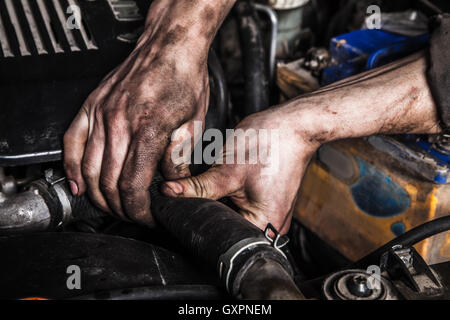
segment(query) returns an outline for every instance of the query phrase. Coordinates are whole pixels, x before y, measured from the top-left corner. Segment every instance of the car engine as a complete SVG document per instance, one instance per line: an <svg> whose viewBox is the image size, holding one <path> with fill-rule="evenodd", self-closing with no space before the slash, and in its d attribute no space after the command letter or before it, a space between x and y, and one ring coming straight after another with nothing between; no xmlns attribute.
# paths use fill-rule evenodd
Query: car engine
<svg viewBox="0 0 450 320"><path fill-rule="evenodd" d="M159 190L163 179L159 173L151 186L152 210L158 225L153 229L119 220L102 212L93 205L87 196L75 197L70 194L63 167L62 137L81 106L102 79L131 53L144 28L145 17L151 1L93 0L0 0L0 299L176 300L249 299L383 300L450 299L450 140L430 135L373 136L333 142L322 146L311 160L298 194L292 225L288 235L282 235L269 224L263 232L240 216L229 200L175 199L164 196ZM205 128L231 129L245 116L359 73L373 69L426 48L429 42L428 19L437 10L449 10L446 1L357 1L353 0L243 1L237 2L216 36L208 58L211 94ZM375 5L384 9L379 28L371 29L372 13L368 8ZM82 287L68 278L76 270L81 271ZM203 172L208 164L192 165L191 172Z"/></svg>

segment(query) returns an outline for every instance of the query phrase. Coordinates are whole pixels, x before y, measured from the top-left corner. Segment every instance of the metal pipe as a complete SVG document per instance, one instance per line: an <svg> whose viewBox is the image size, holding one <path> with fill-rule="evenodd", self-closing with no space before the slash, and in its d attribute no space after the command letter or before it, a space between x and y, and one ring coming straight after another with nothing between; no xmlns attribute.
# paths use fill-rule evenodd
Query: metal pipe
<svg viewBox="0 0 450 320"><path fill-rule="evenodd" d="M48 229L51 223L51 215L48 207L43 197L36 192L36 190L31 190L26 192L20 193L4 198L0 205L0 235L24 233Z"/></svg>
<svg viewBox="0 0 450 320"><path fill-rule="evenodd" d="M276 52L277 48L278 26L278 17L274 9L269 6L260 4L258 3L253 4L257 10L265 14L269 19L271 26L270 36L269 57L269 78L272 86L274 86L276 78Z"/></svg>
<svg viewBox="0 0 450 320"><path fill-rule="evenodd" d="M0 235L13 234L20 234L55 230L56 229L77 220L97 218L106 214L93 206L87 197L73 197L64 178L60 178L50 182L44 179L37 180L31 183L27 191L19 193L3 198L0 202Z"/></svg>

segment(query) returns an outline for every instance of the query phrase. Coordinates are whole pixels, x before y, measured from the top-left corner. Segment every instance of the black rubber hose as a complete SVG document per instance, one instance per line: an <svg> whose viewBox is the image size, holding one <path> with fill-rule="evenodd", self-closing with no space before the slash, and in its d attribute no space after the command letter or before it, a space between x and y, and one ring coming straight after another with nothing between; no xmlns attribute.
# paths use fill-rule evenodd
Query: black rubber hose
<svg viewBox="0 0 450 320"><path fill-rule="evenodd" d="M210 264L211 266L216 267L221 254L225 253L231 246L244 239L249 238L255 238L263 236L262 231L248 221L229 207L219 202L211 200L199 198L173 198L162 195L160 191L160 186L162 182L161 177L156 177L154 180L150 189L152 202L151 207L152 213L157 221L161 224L168 230L186 247L197 257Z"/></svg>
<svg viewBox="0 0 450 320"><path fill-rule="evenodd" d="M158 174L150 188L152 204L151 205L152 213L157 221L173 234L184 245L195 255L206 261L215 267L221 254L227 251L232 245L246 238L255 238L263 236L261 230L256 227L230 208L222 203L206 199L196 198L183 199L164 196L159 190L163 180ZM94 206L87 196L73 197L66 183L60 183L71 206L71 221L75 220L95 218L106 214ZM63 219L63 205L54 189L43 179L32 184L39 189L39 194L44 197L54 221L53 226L58 225Z"/></svg>
<svg viewBox="0 0 450 320"><path fill-rule="evenodd" d="M261 230L226 205L216 201L199 198L174 198L165 196L159 191L164 180L157 172L150 188L151 200L151 211L156 221L166 229L188 250L195 256L219 271L219 276L229 292L235 297L239 297L245 292L245 297L251 299L254 295L271 297L275 296L288 299L298 299L303 298L292 280L292 268L284 253L278 248L274 247ZM80 219L89 219L105 215L93 206L86 196L72 197L66 182L60 182L57 189L42 179L32 184L39 189L39 194L44 195L53 220L52 226L58 226L62 223ZM263 285L256 290L249 290L245 288L245 283L255 286L259 278L251 275L259 270L252 267L263 259L267 261L268 271L267 275L275 282L269 289ZM67 202L70 203L71 218L67 218ZM283 288L287 283L291 284L285 289L279 288L279 284Z"/></svg>
<svg viewBox="0 0 450 320"><path fill-rule="evenodd" d="M67 188L67 194L72 207L73 217L77 220L83 220L99 218L99 217L106 216L107 214L95 207L92 203L86 196L80 197L76 196L72 196L71 192Z"/></svg>
<svg viewBox="0 0 450 320"><path fill-rule="evenodd" d="M258 23L258 18L257 13L253 5L247 1L238 1L234 7L234 11L238 20L240 43L243 64L245 85L245 95L244 99L245 105L242 116L244 116L261 111L269 107L269 97L270 91L266 61L266 55L262 33Z"/></svg>
<svg viewBox="0 0 450 320"><path fill-rule="evenodd" d="M159 191L163 180L158 174L154 179L150 189L152 202L151 207L152 213L156 220L174 235L179 242L193 254L211 266L219 271L219 277L231 295L241 299L246 291L245 299L254 299L262 296L289 299L302 299L302 296L292 280L292 269L285 255L271 245L266 238L261 230L226 205L216 201L199 198L174 198L165 196ZM258 281L244 282L252 273L258 273L258 268L251 268L263 259L267 260L271 270L272 286L266 287L263 282L258 286ZM246 283L252 286L257 286L259 290L250 291L245 289ZM290 285L284 290L278 286L286 286L287 281Z"/></svg>
<svg viewBox="0 0 450 320"><path fill-rule="evenodd" d="M228 95L228 91L225 74L223 70L220 61L212 48L209 54L208 61L209 75L211 80L210 82L211 90L210 90L212 99L205 119L205 129L213 128L221 130L225 130L228 122L228 105L229 100Z"/></svg>
<svg viewBox="0 0 450 320"><path fill-rule="evenodd" d="M394 246L399 245L406 247L411 246L423 240L440 233L450 230L450 216L446 216L425 223L417 227L412 229L405 233L399 236L377 249L371 253L354 264L353 267L358 268L364 268L370 265L379 263L381 255L386 252Z"/></svg>

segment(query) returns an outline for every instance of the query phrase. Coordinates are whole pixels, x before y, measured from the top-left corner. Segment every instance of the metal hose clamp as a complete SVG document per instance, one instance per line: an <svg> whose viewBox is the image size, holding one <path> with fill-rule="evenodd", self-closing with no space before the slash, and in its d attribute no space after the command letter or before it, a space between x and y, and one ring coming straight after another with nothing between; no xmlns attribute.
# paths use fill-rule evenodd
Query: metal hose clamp
<svg viewBox="0 0 450 320"><path fill-rule="evenodd" d="M62 215L61 219L56 227L60 227L61 225L66 224L70 221L72 214L72 208L69 200L63 186L60 184L65 183L66 179L65 177L58 178L54 176L52 168L45 171L45 179L49 186L49 187L53 189L59 201L61 207Z"/></svg>

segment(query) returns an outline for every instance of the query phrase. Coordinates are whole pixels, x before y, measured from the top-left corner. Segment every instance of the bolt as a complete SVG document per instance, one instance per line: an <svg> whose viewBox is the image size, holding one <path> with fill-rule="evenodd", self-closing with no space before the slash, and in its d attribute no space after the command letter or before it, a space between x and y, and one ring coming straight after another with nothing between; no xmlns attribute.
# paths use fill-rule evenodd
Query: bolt
<svg viewBox="0 0 450 320"><path fill-rule="evenodd" d="M367 297L371 295L372 294L372 290L368 288L367 282L367 278L361 275L356 275L348 280L347 285L348 288L351 293L358 297Z"/></svg>

